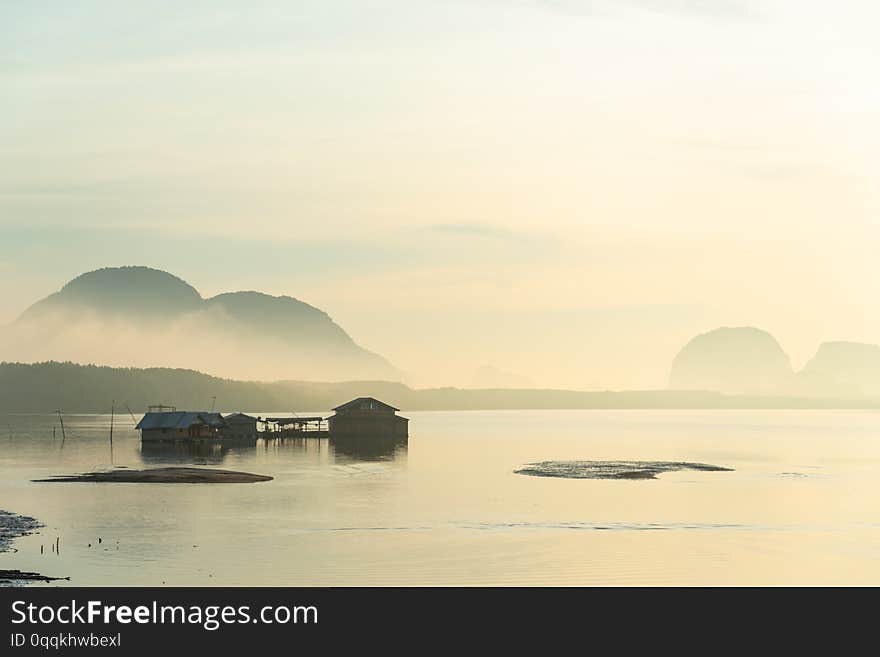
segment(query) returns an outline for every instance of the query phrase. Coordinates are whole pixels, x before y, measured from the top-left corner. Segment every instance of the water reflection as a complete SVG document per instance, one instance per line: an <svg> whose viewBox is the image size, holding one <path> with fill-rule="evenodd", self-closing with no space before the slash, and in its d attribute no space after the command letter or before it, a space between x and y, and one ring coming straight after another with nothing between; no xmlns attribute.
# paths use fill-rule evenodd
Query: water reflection
<svg viewBox="0 0 880 657"><path fill-rule="evenodd" d="M329 439L330 446L334 453L333 454L366 461L396 460L405 455L408 447L408 439L404 437L371 437L367 438L363 437L333 437Z"/></svg>
<svg viewBox="0 0 880 657"><path fill-rule="evenodd" d="M315 457L321 462L329 462L329 454L328 442L326 438L284 437L276 438L261 438L257 440L256 449L264 454L282 457L289 457L306 456Z"/></svg>
<svg viewBox="0 0 880 657"><path fill-rule="evenodd" d="M242 454L255 451L256 441L255 437L237 440L191 441L149 441L141 442L140 451L141 460L146 464L165 463L172 463L206 465L214 465L221 464L229 454Z"/></svg>
<svg viewBox="0 0 880 657"><path fill-rule="evenodd" d="M348 438L342 437L322 438L286 437L282 438L250 438L231 440L194 441L190 440L174 441L148 441L140 443L140 458L146 464L168 463L200 465L220 465L231 455L244 456L259 453L277 455L313 455L325 462L331 462L337 459L367 461L401 461L406 454L408 443L407 438L394 437L384 438Z"/></svg>

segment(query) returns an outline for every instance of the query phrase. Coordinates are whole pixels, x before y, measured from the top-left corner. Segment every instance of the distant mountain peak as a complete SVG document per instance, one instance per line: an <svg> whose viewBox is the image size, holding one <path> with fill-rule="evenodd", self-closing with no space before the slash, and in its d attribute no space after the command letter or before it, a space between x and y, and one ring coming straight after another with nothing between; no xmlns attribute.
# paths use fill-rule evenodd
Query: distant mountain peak
<svg viewBox="0 0 880 657"><path fill-rule="evenodd" d="M778 342L770 333L758 328L747 327L723 327L697 336L688 342L674 359L670 375L670 388L686 390L702 389L737 394L780 394L790 385L793 374L790 359Z"/></svg>
<svg viewBox="0 0 880 657"><path fill-rule="evenodd" d="M203 301L197 290L180 278L164 271L141 266L127 266L100 269L81 274L67 283L57 292L31 306L23 315L23 320L47 311L90 312L108 315L136 317L142 319L177 313L197 310Z"/></svg>
<svg viewBox="0 0 880 657"><path fill-rule="evenodd" d="M222 293L208 299L208 303L229 303L252 304L263 303L290 304L308 308L323 315L330 316L320 309L297 298L287 295L272 295L258 291L248 290Z"/></svg>
<svg viewBox="0 0 880 657"><path fill-rule="evenodd" d="M802 387L806 393L830 396L873 396L880 395L880 345L846 341L831 341L822 343L814 356L805 366L800 375Z"/></svg>
<svg viewBox="0 0 880 657"><path fill-rule="evenodd" d="M62 292L68 292L83 289L93 289L108 285L113 286L124 284L146 289L160 287L165 291L174 290L192 297L201 298L197 290L181 278L165 271L144 266L121 266L102 268L81 274L70 281L62 287Z"/></svg>

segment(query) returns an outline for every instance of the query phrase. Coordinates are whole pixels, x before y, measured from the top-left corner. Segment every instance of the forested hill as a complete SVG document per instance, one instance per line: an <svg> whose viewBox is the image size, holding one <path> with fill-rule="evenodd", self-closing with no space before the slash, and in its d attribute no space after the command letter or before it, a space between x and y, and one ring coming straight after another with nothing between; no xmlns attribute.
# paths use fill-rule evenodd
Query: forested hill
<svg viewBox="0 0 880 657"><path fill-rule="evenodd" d="M269 383L238 381L215 377L192 370L164 368L117 368L69 363L48 362L34 364L0 363L0 410L10 412L40 412L61 409L67 412L108 412L114 399L123 410L126 405L137 413L154 404L173 405L181 409L208 410L216 396L216 409L224 411L247 410L267 410L328 409L370 390L374 396L399 399L410 390L400 384L385 382L318 383L308 382L277 382Z"/></svg>
<svg viewBox="0 0 880 657"><path fill-rule="evenodd" d="M158 368L143 369L106 367L68 363L49 362L33 364L0 363L0 412L109 412L113 399L121 411L127 406L137 415L149 405L163 403L190 410L207 410L216 396L216 409L226 412L239 410L289 412L296 411L326 411L359 395L376 397L405 411L424 410L561 409L699 408L880 408L880 400L826 400L777 397L737 396L697 391L634 391L608 392L535 389L497 389L477 390L450 388L412 389L402 384L377 381L322 383L293 381L273 382L247 382L218 378L190 370Z"/></svg>

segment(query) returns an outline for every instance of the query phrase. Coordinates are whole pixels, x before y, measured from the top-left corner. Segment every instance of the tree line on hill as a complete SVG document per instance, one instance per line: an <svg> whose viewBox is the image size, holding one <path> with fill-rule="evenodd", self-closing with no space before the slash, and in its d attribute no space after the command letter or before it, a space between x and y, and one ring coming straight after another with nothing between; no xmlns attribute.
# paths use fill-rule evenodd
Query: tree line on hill
<svg viewBox="0 0 880 657"><path fill-rule="evenodd" d="M0 363L0 411L10 413L39 413L56 411L90 413L109 412L112 401L120 411L127 407L137 415L151 405L168 404L183 410L209 410L213 404L221 411L323 412L362 395L375 397L405 411L434 410L571 409L732 408L878 408L880 403L870 400L820 399L747 395L729 395L707 391L584 391L541 389L470 389L448 388L414 389L400 383L383 381L356 381L329 383L294 381L259 382L224 379L191 370L163 368L122 368L54 362L32 364Z"/></svg>

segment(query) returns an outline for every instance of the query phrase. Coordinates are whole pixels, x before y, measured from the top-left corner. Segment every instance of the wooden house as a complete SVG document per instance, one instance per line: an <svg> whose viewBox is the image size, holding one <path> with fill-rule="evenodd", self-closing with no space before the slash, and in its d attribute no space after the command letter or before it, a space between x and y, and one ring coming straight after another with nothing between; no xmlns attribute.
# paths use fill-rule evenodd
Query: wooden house
<svg viewBox="0 0 880 657"><path fill-rule="evenodd" d="M171 411L147 412L135 428L141 431L142 441L153 440L219 439L223 430L228 426L221 413L178 411Z"/></svg>
<svg viewBox="0 0 880 657"><path fill-rule="evenodd" d="M239 412L225 416L223 418L227 426L223 429L222 434L224 438L249 438L257 436L257 426L258 418Z"/></svg>
<svg viewBox="0 0 880 657"><path fill-rule="evenodd" d="M371 397L361 397L334 408L335 414L327 419L330 437L363 437L386 438L408 438L408 419L397 415L398 409Z"/></svg>

